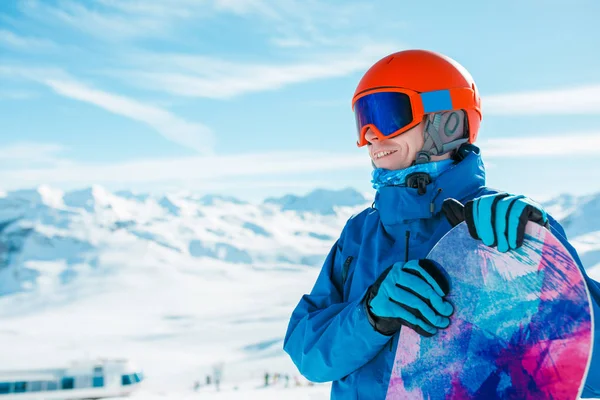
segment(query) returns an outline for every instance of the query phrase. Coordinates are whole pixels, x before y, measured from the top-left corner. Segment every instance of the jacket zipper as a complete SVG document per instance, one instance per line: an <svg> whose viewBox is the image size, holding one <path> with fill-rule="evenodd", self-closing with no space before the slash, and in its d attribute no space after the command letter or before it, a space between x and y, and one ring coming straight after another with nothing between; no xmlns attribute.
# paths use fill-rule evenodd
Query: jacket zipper
<svg viewBox="0 0 600 400"><path fill-rule="evenodd" d="M405 241L405 262L408 262L409 254L409 247L410 231L406 231L405 236L406 240ZM395 339L395 335L393 335L391 340L390 341L389 351L392 352Z"/></svg>
<svg viewBox="0 0 600 400"><path fill-rule="evenodd" d="M350 265L353 259L353 256L348 256L345 261L342 268L342 286L345 285L349 268Z"/></svg>
<svg viewBox="0 0 600 400"><path fill-rule="evenodd" d="M409 245L410 231L406 231L405 238L406 238L405 243L405 262L408 262L409 252Z"/></svg>

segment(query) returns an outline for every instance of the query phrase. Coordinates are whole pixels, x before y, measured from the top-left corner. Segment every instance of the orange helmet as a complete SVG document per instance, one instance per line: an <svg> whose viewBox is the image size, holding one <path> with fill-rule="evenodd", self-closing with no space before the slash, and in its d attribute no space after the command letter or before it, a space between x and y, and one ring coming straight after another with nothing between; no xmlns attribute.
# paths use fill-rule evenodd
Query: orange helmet
<svg viewBox="0 0 600 400"><path fill-rule="evenodd" d="M358 142L359 147L368 144L363 136L369 127L381 140L399 135L420 123L426 114L454 110L464 110L468 122L468 143L475 142L482 117L480 97L475 82L467 70L453 59L435 52L423 50L406 50L389 55L378 61L364 74L357 87L352 100L352 108L355 113L359 137ZM379 93L378 98L369 97L369 102L365 99L368 95ZM391 116L390 112L397 114Z"/></svg>

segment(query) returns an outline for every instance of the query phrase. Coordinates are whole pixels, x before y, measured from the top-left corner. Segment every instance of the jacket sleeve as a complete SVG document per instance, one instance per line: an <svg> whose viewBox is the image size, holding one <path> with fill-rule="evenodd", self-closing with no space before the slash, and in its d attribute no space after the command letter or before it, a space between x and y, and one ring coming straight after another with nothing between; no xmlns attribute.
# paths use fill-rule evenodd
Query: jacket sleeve
<svg viewBox="0 0 600 400"><path fill-rule="evenodd" d="M368 320L363 300L364 295L354 301L344 302L338 276L341 272L340 239L332 248L326 259L311 293L303 296L292 314L284 341L284 349L290 356L302 375L312 382L325 382L338 380L348 375L370 361L392 337L376 332Z"/></svg>
<svg viewBox="0 0 600 400"><path fill-rule="evenodd" d="M550 228L551 232L557 237L566 248L579 266L584 276L590 294L592 306L594 332L593 337L594 337L592 358L587 377L582 394L582 398L592 398L600 397L600 283L589 278L574 247L568 242L566 234L564 230L560 224L549 215Z"/></svg>

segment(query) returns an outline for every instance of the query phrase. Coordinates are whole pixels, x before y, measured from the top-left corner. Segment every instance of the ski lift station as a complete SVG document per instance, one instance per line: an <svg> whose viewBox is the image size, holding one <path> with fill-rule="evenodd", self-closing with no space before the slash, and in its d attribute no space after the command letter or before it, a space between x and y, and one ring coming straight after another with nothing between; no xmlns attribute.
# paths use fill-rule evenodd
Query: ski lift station
<svg viewBox="0 0 600 400"><path fill-rule="evenodd" d="M134 367L128 360L114 359L99 359L101 360L74 362L67 368L28 370L0 371L0 400L60 400L99 399L113 397L126 396L138 389L143 379L143 373Z"/></svg>

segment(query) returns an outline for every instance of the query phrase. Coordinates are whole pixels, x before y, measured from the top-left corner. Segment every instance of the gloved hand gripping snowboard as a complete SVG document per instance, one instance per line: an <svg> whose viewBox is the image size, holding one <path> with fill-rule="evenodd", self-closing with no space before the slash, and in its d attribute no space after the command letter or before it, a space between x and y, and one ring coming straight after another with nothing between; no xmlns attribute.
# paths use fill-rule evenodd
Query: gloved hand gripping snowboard
<svg viewBox="0 0 600 400"><path fill-rule="evenodd" d="M448 302L444 300L450 289L449 281L442 269L437 266L433 261L426 259L396 263L384 271L375 283L370 287L365 300L371 325L379 332L385 335L392 335L404 325L410 327L423 336L433 336L438 330L447 328L450 323L449 317L453 314L453 306Z"/></svg>
<svg viewBox="0 0 600 400"><path fill-rule="evenodd" d="M446 199L443 204L442 210L449 222L453 226L465 221L468 227L470 235L477 240L481 240L486 246L497 247L498 252L505 252L516 249L522 246L524 239L525 226L529 220L547 228L548 228L548 218L546 213L540 205L522 195L510 195L506 193L496 193L498 194L485 195L467 202L464 206L458 201L454 199Z"/></svg>

